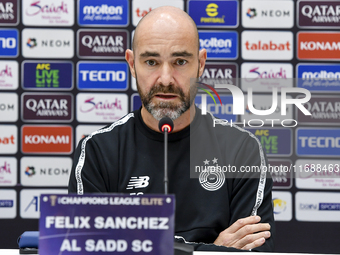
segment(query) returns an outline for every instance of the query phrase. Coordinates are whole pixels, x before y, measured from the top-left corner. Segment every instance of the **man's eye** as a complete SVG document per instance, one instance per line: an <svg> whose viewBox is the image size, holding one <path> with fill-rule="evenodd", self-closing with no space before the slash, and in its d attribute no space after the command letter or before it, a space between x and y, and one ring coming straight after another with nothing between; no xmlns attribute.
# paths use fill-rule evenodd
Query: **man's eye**
<svg viewBox="0 0 340 255"><path fill-rule="evenodd" d="M152 60L148 60L146 61L147 65L152 66L156 65L156 61Z"/></svg>
<svg viewBox="0 0 340 255"><path fill-rule="evenodd" d="M183 59L178 59L176 62L177 65L183 65L187 63L187 61Z"/></svg>

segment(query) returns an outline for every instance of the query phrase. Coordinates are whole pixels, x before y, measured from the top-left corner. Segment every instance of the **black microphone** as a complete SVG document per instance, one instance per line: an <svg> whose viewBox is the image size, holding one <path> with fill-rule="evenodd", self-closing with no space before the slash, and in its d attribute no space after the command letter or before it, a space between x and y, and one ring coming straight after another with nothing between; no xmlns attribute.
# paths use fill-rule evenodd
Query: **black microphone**
<svg viewBox="0 0 340 255"><path fill-rule="evenodd" d="M159 122L159 128L160 132L164 133L164 181L165 195L169 194L168 193L168 154L168 133L170 133L173 129L174 125L172 120L168 117L163 117ZM192 255L194 250L192 246L188 244L176 242L175 240L174 245L174 254L177 255Z"/></svg>
<svg viewBox="0 0 340 255"><path fill-rule="evenodd" d="M173 129L173 125L174 127L173 121L168 117L163 117L159 122L159 128L160 132L164 133L164 190L165 188L164 193L166 196L168 193L168 169L167 171L168 165L168 133L170 133Z"/></svg>

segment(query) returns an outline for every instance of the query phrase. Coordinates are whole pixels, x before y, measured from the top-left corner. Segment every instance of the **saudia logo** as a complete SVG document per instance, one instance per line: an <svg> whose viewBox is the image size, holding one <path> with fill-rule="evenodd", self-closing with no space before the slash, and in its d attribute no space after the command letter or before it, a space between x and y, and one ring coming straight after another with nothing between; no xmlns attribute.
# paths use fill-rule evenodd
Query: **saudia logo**
<svg viewBox="0 0 340 255"><path fill-rule="evenodd" d="M93 97L86 100L85 99L84 105L80 108L81 112L85 112L84 113L93 111L94 110L113 110L117 109L118 110L122 110L121 99L120 101L117 97L114 102L108 102L107 100L103 102L102 101L96 102L94 97Z"/></svg>
<svg viewBox="0 0 340 255"><path fill-rule="evenodd" d="M5 77L3 78L8 77L12 77L12 70L7 64L5 68L6 69L0 70L0 77Z"/></svg>
<svg viewBox="0 0 340 255"><path fill-rule="evenodd" d="M250 70L249 71L250 74L254 74L257 76L253 78L245 78L246 81L254 81L260 79L287 79L286 72L286 70L285 70L281 67L279 72L273 72L272 70L260 72L258 71L260 67L256 67Z"/></svg>
<svg viewBox="0 0 340 255"><path fill-rule="evenodd" d="M217 11L219 7L218 5L214 3L209 3L206 8L206 12L209 17L201 17L200 22L203 23L219 23L224 24L225 22L224 17L226 16L224 15L220 17L215 17L218 15L218 11Z"/></svg>
<svg viewBox="0 0 340 255"><path fill-rule="evenodd" d="M3 166L0 166L0 174L6 173L7 174L11 174L10 164L5 161Z"/></svg>
<svg viewBox="0 0 340 255"><path fill-rule="evenodd" d="M40 2L42 1L35 1L37 2L33 2L26 10L26 14L29 16L32 16L40 14L38 13L47 14L51 14L68 13L67 6L67 4L62 1L60 6L55 6L54 4L48 5L41 5Z"/></svg>

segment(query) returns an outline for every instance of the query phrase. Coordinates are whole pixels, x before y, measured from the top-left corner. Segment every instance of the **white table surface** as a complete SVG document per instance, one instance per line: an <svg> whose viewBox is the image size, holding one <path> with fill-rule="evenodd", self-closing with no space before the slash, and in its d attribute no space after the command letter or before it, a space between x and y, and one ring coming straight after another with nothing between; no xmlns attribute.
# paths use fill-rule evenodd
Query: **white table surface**
<svg viewBox="0 0 340 255"><path fill-rule="evenodd" d="M219 254L240 255L244 255L248 253L238 252L201 252L197 251L193 253L195 254L193 255L214 255ZM0 254L3 255L20 255L19 250L17 249L0 249ZM253 252L257 255L309 255L306 253L271 253L267 252L265 253L257 252ZM310 254L313 255L318 255L316 254ZM332 255L332 254L326 254L328 255ZM336 255L334 253L333 255Z"/></svg>

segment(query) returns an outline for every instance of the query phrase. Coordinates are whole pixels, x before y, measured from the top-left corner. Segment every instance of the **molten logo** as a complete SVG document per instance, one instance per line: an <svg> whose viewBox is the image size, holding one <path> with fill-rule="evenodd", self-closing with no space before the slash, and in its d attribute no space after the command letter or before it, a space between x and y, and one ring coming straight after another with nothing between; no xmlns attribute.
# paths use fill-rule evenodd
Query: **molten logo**
<svg viewBox="0 0 340 255"><path fill-rule="evenodd" d="M48 154L53 153L66 153L68 154L72 152L72 127L68 126L24 126L22 129L22 153L44 153Z"/></svg>

